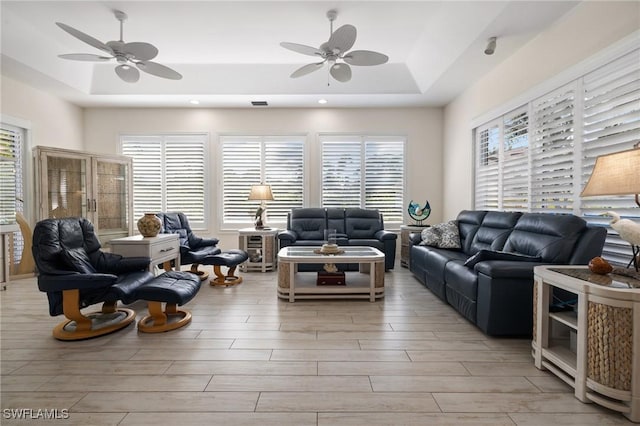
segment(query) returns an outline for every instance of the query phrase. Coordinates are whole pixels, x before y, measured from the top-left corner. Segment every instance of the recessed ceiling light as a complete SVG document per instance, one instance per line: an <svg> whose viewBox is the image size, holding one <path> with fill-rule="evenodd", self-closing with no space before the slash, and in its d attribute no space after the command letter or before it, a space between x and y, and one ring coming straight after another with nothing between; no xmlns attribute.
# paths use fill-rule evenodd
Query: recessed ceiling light
<svg viewBox="0 0 640 426"><path fill-rule="evenodd" d="M200 102L198 100L192 99L194 100L190 100L189 103L194 105L198 105Z"/></svg>
<svg viewBox="0 0 640 426"><path fill-rule="evenodd" d="M317 101L319 102L318 103L322 104L326 104L328 101L325 99L321 99Z"/></svg>

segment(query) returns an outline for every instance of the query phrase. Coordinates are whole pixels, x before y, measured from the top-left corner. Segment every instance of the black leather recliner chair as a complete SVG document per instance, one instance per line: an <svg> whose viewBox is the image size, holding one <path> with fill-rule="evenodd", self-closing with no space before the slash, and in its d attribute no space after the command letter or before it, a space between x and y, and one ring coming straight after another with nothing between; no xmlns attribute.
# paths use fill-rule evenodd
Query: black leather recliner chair
<svg viewBox="0 0 640 426"><path fill-rule="evenodd" d="M124 258L119 255L102 252L100 242L95 234L93 225L85 218L62 218L60 219L46 219L37 223L34 230L32 251L38 271L38 286L40 290L47 293L49 304L49 312L51 316L64 314L67 320L54 328L53 337L62 340L79 340L104 335L123 328L135 320L135 313L132 309L117 308L118 300L128 304L136 300L136 288L152 280L154 276L148 269L150 259L145 257L134 257ZM81 308L104 301L102 311L85 315L80 312Z"/></svg>
<svg viewBox="0 0 640 426"><path fill-rule="evenodd" d="M170 213L155 213L159 217L162 223L161 233L175 233L179 234L180 244L180 261L181 265L191 265L190 273L191 272L199 276L201 280L205 280L209 277L207 272L198 270L199 265L205 257L221 253L221 249L216 246L219 241L217 238L202 238L197 236L192 232L187 218L185 214L180 212L174 212Z"/></svg>

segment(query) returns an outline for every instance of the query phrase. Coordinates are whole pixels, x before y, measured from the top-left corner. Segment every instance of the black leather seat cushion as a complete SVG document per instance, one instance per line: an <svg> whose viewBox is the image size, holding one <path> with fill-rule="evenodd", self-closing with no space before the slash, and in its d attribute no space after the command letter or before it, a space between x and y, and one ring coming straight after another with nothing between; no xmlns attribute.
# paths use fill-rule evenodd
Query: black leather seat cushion
<svg viewBox="0 0 640 426"><path fill-rule="evenodd" d="M213 255L203 258L201 263L207 265L217 265L231 267L236 266L242 263L248 259L248 253L242 250L237 249L233 249L228 251Z"/></svg>
<svg viewBox="0 0 640 426"><path fill-rule="evenodd" d="M183 305L187 303L196 295L200 288L201 282L198 276L189 272L173 271L169 271L162 274L153 280L142 285L137 290L137 298L142 300L164 302L172 304Z"/></svg>

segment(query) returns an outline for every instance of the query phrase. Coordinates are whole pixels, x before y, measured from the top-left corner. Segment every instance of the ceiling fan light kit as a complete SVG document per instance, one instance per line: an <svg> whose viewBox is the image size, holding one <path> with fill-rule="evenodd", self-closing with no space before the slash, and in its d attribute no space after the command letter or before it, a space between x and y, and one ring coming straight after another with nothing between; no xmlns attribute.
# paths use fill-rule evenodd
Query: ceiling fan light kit
<svg viewBox="0 0 640 426"><path fill-rule="evenodd" d="M105 62L115 58L119 65L114 68L116 73L124 82L133 83L138 81L140 77L139 70L158 77L175 80L180 80L182 75L169 67L152 61L158 54L158 49L149 43L143 42L135 42L125 43L123 39L123 24L127 17L126 13L114 9L114 16L120 23L120 39L104 43L64 23L56 22L56 25L74 37L110 55L111 56L103 56L91 54L65 54L59 55L60 58L79 61Z"/></svg>
<svg viewBox="0 0 640 426"><path fill-rule="evenodd" d="M364 50L349 51L355 43L357 31L353 25L344 25L333 32L333 22L337 16L337 11L333 9L328 11L326 15L330 22L330 38L318 48L300 44L281 41L280 46L295 52L319 58L322 61L304 65L293 72L289 77L296 78L306 75L323 67L325 63L328 64L329 74L336 80L340 82L350 81L352 76L350 65L361 66L369 66L380 65L388 62L388 56L374 51Z"/></svg>

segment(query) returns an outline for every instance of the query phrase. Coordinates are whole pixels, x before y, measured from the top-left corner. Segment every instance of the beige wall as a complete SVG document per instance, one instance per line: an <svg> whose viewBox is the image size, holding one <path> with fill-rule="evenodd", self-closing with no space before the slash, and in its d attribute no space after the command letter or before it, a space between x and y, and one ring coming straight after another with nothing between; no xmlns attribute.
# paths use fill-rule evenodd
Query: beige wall
<svg viewBox="0 0 640 426"><path fill-rule="evenodd" d="M640 2L583 2L549 29L538 36L446 106L444 114L443 175L444 218L454 218L460 210L472 208L473 175L471 122L476 118L504 104L564 70L596 53L640 28Z"/></svg>
<svg viewBox="0 0 640 426"><path fill-rule="evenodd" d="M442 212L442 144L442 110L438 108L374 109L216 109L187 108L182 109L163 109L87 108L84 115L84 137L86 150L103 153L117 153L119 148L119 134L124 133L192 132L209 132L211 145L209 165L212 179L217 179L219 134L259 134L267 135L302 134L306 135L310 160L307 165L308 206L319 205L319 186L312 183L320 177L318 135L322 133L347 133L407 136L407 184L406 197L421 202L428 198L434 210L429 221L433 223L441 220ZM217 208L219 198L218 187L215 180L210 188L210 212L213 219L205 232L223 239L223 248L237 245L235 233L222 231L217 220L219 216Z"/></svg>
<svg viewBox="0 0 640 426"><path fill-rule="evenodd" d="M39 145L73 149L83 149L83 109L57 97L6 77L1 76L1 95L0 112L13 118L26 121L31 124L31 146Z"/></svg>

